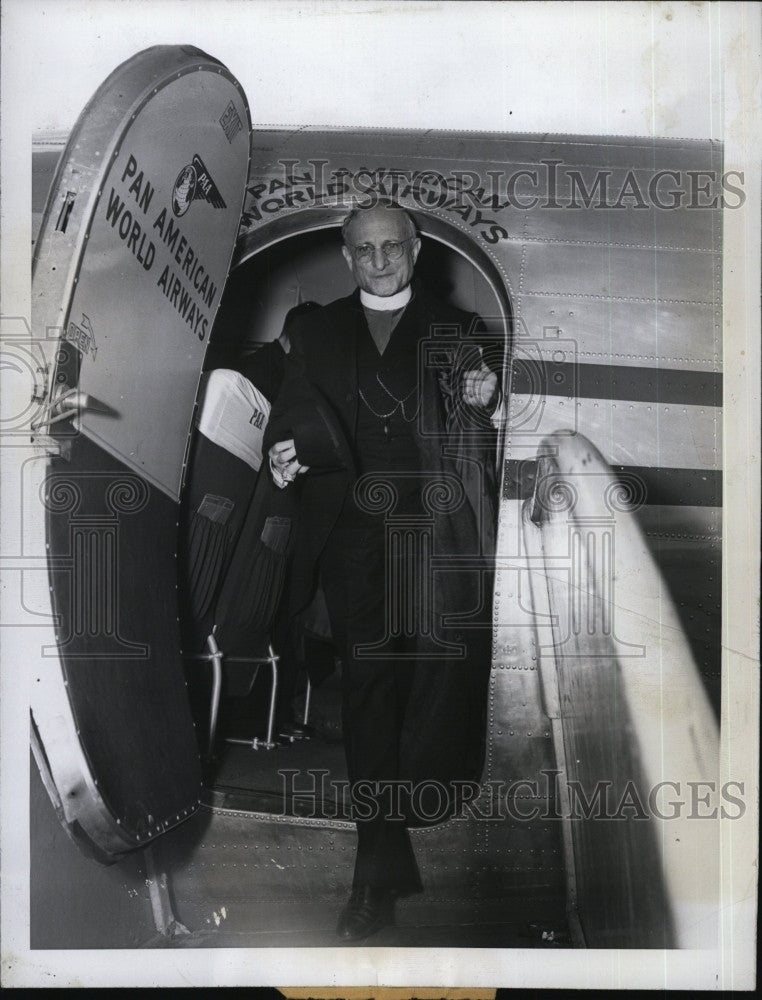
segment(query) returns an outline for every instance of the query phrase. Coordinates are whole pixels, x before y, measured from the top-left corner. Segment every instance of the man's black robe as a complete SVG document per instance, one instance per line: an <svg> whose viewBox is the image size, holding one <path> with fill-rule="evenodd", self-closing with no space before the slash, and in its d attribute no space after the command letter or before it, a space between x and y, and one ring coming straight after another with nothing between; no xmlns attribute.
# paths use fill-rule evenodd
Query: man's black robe
<svg viewBox="0 0 762 1000"><path fill-rule="evenodd" d="M485 411L462 403L463 372L480 368L478 318L435 299L417 285L400 323L405 336L414 336L418 343L420 406L416 425L421 468L428 479L425 506L430 518L420 526L433 538L433 612L429 616L433 634L419 636L421 660L416 662L417 679L399 736L400 772L394 777L448 781L478 777L485 722L486 682L489 670L491 633L490 622L496 498L495 454L496 434ZM286 330L291 343L282 389L274 404L266 432L264 447L293 437L299 462L310 469L285 490L292 492L296 518L286 596L288 612L295 616L310 603L318 583L322 554L363 465L355 449L359 398L357 360L359 337L370 336L358 292L292 320ZM406 773L404 760L416 759L415 773ZM453 732L453 718L458 718L460 733ZM382 487L377 498L384 504Z"/></svg>

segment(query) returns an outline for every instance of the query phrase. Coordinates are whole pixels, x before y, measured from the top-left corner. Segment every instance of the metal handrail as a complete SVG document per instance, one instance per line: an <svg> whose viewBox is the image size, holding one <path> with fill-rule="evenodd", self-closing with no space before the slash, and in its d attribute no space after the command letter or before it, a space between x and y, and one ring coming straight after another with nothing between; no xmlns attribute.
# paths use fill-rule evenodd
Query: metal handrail
<svg viewBox="0 0 762 1000"><path fill-rule="evenodd" d="M189 659L211 662L213 675L210 711L209 738L208 752L210 756L213 752L216 735L221 694L223 661L230 663L247 663L259 665L266 663L271 665L272 677L266 739L262 741L256 737L247 740L235 738L226 738L226 742L250 746L254 749L273 749L278 745L274 740L275 717L278 683L278 665L280 658L274 651L272 644L268 644L268 655L255 657L239 656L226 656L218 645L213 631L207 638L206 642L209 652L192 655Z"/></svg>

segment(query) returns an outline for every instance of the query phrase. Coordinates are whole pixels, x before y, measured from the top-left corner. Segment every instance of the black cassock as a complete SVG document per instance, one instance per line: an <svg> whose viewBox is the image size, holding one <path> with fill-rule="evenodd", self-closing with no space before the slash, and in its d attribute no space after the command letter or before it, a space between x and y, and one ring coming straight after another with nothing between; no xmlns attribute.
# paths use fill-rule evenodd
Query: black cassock
<svg viewBox="0 0 762 1000"><path fill-rule="evenodd" d="M370 334L358 292L290 321L286 331L291 342L283 385L271 412L263 447L293 437L299 461L311 469L290 486L296 519L285 600L288 614L296 615L309 604L319 582L325 593L333 636L342 659L342 711L345 747L359 841L354 884L410 890L420 885L405 827L444 818L456 802L452 783L479 776L485 731L486 688L490 661L490 619L495 523L495 431L485 410L463 404L463 373L481 367L479 318L432 298L417 284L413 294L381 355Z"/></svg>

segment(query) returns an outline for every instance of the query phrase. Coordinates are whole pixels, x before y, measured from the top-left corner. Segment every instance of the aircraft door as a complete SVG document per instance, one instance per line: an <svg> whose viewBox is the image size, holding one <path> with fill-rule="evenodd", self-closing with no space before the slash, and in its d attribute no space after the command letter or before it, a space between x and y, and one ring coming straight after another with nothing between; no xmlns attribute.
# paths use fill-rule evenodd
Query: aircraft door
<svg viewBox="0 0 762 1000"><path fill-rule="evenodd" d="M47 554L51 641L40 650L33 703L33 744L44 780L66 828L102 861L143 844L191 814L198 803L201 774L181 659L178 619L177 546L178 505L200 372L235 245L249 165L250 112L239 84L221 63L192 47L156 46L123 63L96 92L72 131L49 195L33 263L33 336L44 357L45 388L33 426L37 459L23 464L21 488L32 499L39 549Z"/></svg>

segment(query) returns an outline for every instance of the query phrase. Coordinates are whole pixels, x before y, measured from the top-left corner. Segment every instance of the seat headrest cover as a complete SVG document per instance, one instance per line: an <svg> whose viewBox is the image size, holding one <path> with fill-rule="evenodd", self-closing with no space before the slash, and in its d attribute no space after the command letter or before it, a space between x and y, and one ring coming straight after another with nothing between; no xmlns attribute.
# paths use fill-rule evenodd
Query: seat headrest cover
<svg viewBox="0 0 762 1000"><path fill-rule="evenodd" d="M240 459L257 472L262 462L262 439L271 409L270 401L243 375L231 369L218 369L207 373L203 387L198 422L198 430L211 441Z"/></svg>

